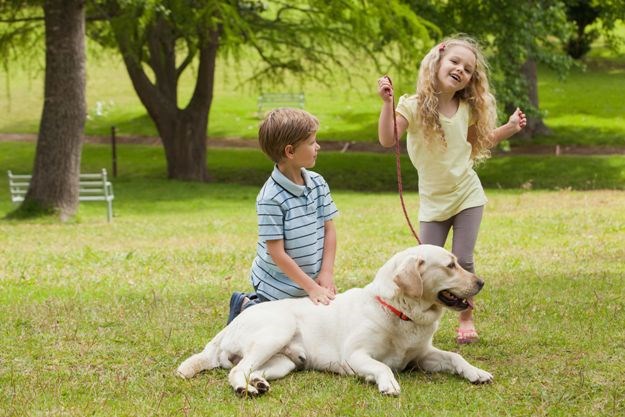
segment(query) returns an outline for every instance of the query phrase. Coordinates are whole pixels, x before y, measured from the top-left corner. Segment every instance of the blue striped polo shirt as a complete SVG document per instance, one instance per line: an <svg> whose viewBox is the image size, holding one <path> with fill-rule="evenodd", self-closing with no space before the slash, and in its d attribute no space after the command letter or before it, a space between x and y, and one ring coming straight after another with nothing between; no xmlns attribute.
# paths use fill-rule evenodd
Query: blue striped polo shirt
<svg viewBox="0 0 625 417"><path fill-rule="evenodd" d="M337 215L338 211L332 199L329 187L321 175L302 168L302 176L306 185L295 184L281 173L276 165L271 175L258 194L256 203L259 231L256 256L251 269L251 281L257 293L271 300L307 296L306 292L281 271L267 252L266 240L284 240L285 251L307 275L315 279L321 270L325 234L324 223Z"/></svg>

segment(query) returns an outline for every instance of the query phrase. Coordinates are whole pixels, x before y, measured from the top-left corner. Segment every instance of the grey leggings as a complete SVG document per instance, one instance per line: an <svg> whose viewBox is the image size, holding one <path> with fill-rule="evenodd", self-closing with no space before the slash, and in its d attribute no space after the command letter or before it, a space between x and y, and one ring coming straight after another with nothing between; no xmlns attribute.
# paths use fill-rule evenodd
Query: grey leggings
<svg viewBox="0 0 625 417"><path fill-rule="evenodd" d="M484 208L485 207L481 206L465 209L447 220L442 221L420 222L420 238L423 244L430 244L443 247L445 243L450 230L453 227L452 247L451 252L456 255L461 266L465 269L471 272L475 273L473 255Z"/></svg>

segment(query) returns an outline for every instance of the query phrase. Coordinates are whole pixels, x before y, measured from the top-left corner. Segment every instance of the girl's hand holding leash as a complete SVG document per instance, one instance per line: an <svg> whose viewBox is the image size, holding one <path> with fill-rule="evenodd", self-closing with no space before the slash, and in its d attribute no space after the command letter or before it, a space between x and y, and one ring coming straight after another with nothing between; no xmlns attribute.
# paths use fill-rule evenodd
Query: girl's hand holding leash
<svg viewBox="0 0 625 417"><path fill-rule="evenodd" d="M524 128L527 124L527 119L525 114L517 107L516 109L509 118L508 123L514 130L514 133L518 132Z"/></svg>
<svg viewBox="0 0 625 417"><path fill-rule="evenodd" d="M391 102L393 97L393 87L390 79L388 76L384 76L378 79L378 93L384 102Z"/></svg>

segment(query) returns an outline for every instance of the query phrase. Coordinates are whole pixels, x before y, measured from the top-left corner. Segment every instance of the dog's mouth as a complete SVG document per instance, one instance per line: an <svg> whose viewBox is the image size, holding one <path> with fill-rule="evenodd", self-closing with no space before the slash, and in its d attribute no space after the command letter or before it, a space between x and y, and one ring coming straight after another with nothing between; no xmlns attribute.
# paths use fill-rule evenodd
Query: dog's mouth
<svg viewBox="0 0 625 417"><path fill-rule="evenodd" d="M438 293L438 300L442 302L446 306L452 309L460 311L472 307L471 301L465 298L458 297L448 290L443 290Z"/></svg>

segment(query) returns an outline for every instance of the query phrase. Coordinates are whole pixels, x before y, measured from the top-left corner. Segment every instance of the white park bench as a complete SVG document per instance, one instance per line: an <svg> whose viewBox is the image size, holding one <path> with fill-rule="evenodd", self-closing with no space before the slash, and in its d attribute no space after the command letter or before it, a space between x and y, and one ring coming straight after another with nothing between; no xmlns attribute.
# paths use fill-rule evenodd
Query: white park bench
<svg viewBox="0 0 625 417"><path fill-rule="evenodd" d="M79 201L105 201L107 204L107 221L111 222L113 213L112 210L112 202L114 198L112 184L107 178L107 172L105 168L99 173L81 173L79 181ZM32 176L28 174L13 174L9 169L8 174L11 199L13 203L19 203L23 201L29 186Z"/></svg>
<svg viewBox="0 0 625 417"><path fill-rule="evenodd" d="M258 98L258 105L257 114L259 118L264 117L266 111L269 110L280 107L294 107L303 109L305 105L305 97L304 93L262 93Z"/></svg>

